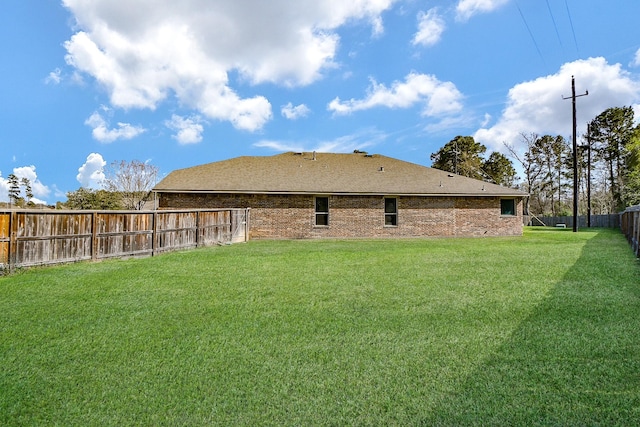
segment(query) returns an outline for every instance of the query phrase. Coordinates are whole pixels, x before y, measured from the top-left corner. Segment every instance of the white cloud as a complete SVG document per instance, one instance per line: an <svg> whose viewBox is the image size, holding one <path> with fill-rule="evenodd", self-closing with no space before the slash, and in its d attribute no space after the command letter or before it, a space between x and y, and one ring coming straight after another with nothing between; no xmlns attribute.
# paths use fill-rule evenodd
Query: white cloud
<svg viewBox="0 0 640 427"><path fill-rule="evenodd" d="M509 2L509 0L460 0L456 8L456 19L460 21L467 21L471 17L479 13L485 13L490 12Z"/></svg>
<svg viewBox="0 0 640 427"><path fill-rule="evenodd" d="M414 36L412 43L415 45L431 46L439 42L446 27L444 19L438 14L437 8L432 8L427 13L421 12L418 16L418 31Z"/></svg>
<svg viewBox="0 0 640 427"><path fill-rule="evenodd" d="M435 76L415 73L410 73L403 82L396 81L389 88L372 80L371 85L365 98L360 100L352 99L345 101L336 98L328 104L328 109L336 114L349 114L356 111L365 110L377 107L396 108L409 108L417 104L423 104L422 114L426 116L440 116L459 112L462 108L462 95L452 82L440 82Z"/></svg>
<svg viewBox="0 0 640 427"><path fill-rule="evenodd" d="M93 128L92 132L93 138L100 142L106 143L110 143L119 139L124 139L126 140L131 139L145 132L144 128L121 122L117 123L117 128L109 129L109 125L99 112L94 112L85 122L85 124Z"/></svg>
<svg viewBox="0 0 640 427"><path fill-rule="evenodd" d="M45 83L50 84L58 84L62 81L61 70L60 68L56 68L55 70L51 71L45 79Z"/></svg>
<svg viewBox="0 0 640 427"><path fill-rule="evenodd" d="M81 187L86 188L96 189L100 188L105 178L104 169L106 162L100 153L92 153L87 156L85 163L78 169L78 173L76 177L77 181L81 184Z"/></svg>
<svg viewBox="0 0 640 427"><path fill-rule="evenodd" d="M294 107L291 102L290 102L281 108L281 112L284 117L290 120L298 120L296 119L307 117L311 111L305 104L301 104Z"/></svg>
<svg viewBox="0 0 640 427"><path fill-rule="evenodd" d="M171 120L166 120L165 125L169 128L177 132L177 134L172 136L175 139L181 144L192 144L201 142L203 138L202 135L204 128L201 122L200 116L194 116L186 118L173 114Z"/></svg>
<svg viewBox="0 0 640 427"><path fill-rule="evenodd" d="M380 16L375 16L371 21L372 30L372 34L374 37L378 37L382 35L384 32L384 27L382 19Z"/></svg>
<svg viewBox="0 0 640 427"><path fill-rule="evenodd" d="M52 186L54 194L54 197L57 199L66 199L67 197L67 193L59 188L54 184Z"/></svg>
<svg viewBox="0 0 640 427"><path fill-rule="evenodd" d="M275 151L280 152L287 152L289 151L296 152L313 151L313 149L309 150L302 145L298 142L285 141L269 140L262 140L254 144L255 147L264 148L268 148Z"/></svg>
<svg viewBox="0 0 640 427"><path fill-rule="evenodd" d="M436 121L427 123L424 127L424 130L431 134L451 135L452 129L467 128L475 124L472 118L464 115L451 115L453 116L448 116Z"/></svg>
<svg viewBox="0 0 640 427"><path fill-rule="evenodd" d="M243 81L253 84L272 83L288 86L307 85L321 78L324 70L335 67L334 59L339 43L338 28L353 21L364 21L372 26L374 35L383 32L381 14L397 0L300 0L293 2L286 0L246 0L224 1L198 0L130 0L125 7L111 0L62 0L74 17L78 31L65 43L67 63L83 73L92 76L108 91L112 105L125 108L154 108L169 96L175 96L181 104L213 119L231 122L236 128L251 131L259 130L272 118L271 105L263 95L241 97L229 81L229 71L239 72Z"/></svg>
<svg viewBox="0 0 640 427"><path fill-rule="evenodd" d="M491 122L492 118L491 114L485 112L484 117L481 123L481 127L486 127Z"/></svg>
<svg viewBox="0 0 640 427"><path fill-rule="evenodd" d="M7 179L3 178L0 172L0 201L4 202L8 201L8 195L9 185Z"/></svg>
<svg viewBox="0 0 640 427"><path fill-rule="evenodd" d="M34 197L30 200L36 204L47 204L44 200L50 193L50 189L38 179L35 165L19 167L14 168L12 173L20 180L24 178L28 179L30 183L33 195ZM0 200L8 201L8 193L9 185L7 179L0 176ZM25 197L24 188L21 188L21 197Z"/></svg>
<svg viewBox="0 0 640 427"><path fill-rule="evenodd" d="M375 128L366 128L358 132L336 138L332 140L318 141L305 143L285 141L265 140L259 141L253 145L261 148L268 148L278 152L288 151L301 152L310 152L314 151L321 152L352 152L355 150L362 150L376 145L381 143L387 139L387 134Z"/></svg>
<svg viewBox="0 0 640 427"><path fill-rule="evenodd" d="M586 123L608 108L619 106L637 106L640 101L640 81L636 80L618 64L609 65L604 58L590 58L565 64L555 74L518 84L509 91L507 105L501 116L492 127L479 129L474 136L476 140L495 150L504 150L503 142L517 145L520 141L520 133L529 133L562 135L568 138L572 135L572 101L564 98L571 96L571 77L575 76L576 92L579 96L588 90L589 95L577 99L577 121L579 134L586 132Z"/></svg>
<svg viewBox="0 0 640 427"><path fill-rule="evenodd" d="M639 48L635 55L634 59L631 65L636 67L640 66L640 49Z"/></svg>

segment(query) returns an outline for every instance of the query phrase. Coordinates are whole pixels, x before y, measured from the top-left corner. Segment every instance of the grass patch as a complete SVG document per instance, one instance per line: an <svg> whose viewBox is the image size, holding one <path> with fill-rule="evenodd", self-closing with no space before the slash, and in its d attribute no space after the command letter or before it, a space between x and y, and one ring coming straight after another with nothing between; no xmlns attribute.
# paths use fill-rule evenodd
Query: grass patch
<svg viewBox="0 0 640 427"><path fill-rule="evenodd" d="M573 233L567 230L527 229L523 238L326 241L268 241L174 253L154 258L79 264L31 270L0 279L0 421L4 425L429 425L640 425L640 334L639 297L640 269L623 236L618 231L601 229Z"/></svg>

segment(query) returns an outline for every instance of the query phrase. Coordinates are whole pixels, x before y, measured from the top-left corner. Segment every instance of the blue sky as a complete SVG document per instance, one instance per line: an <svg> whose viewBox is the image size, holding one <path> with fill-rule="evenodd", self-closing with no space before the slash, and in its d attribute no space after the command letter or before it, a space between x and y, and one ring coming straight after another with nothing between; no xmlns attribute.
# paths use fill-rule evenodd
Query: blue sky
<svg viewBox="0 0 640 427"><path fill-rule="evenodd" d="M571 100L571 75L576 77L576 91L590 95L578 99L578 133L585 132L586 123L608 107L632 105L640 119L640 3L636 0L433 0L296 0L129 0L125 3L108 0L4 0L0 24L0 201L7 200L7 176L12 173L31 180L36 200L51 204L66 200L66 193L84 187L97 188L111 162L138 160L158 166L161 177L176 169L246 155L271 155L287 151L351 152L358 149L430 166L430 155L458 135L471 135L492 150L505 152L504 142L519 148L522 132L571 136Z"/></svg>

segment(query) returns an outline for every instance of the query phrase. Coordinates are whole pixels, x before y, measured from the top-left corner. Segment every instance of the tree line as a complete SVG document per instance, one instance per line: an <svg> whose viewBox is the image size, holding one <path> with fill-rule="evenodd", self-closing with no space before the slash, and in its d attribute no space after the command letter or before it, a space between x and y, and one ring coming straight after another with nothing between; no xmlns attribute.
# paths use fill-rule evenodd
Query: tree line
<svg viewBox="0 0 640 427"><path fill-rule="evenodd" d="M149 197L150 193L158 178L158 168L152 164L136 160L130 161L113 162L108 170L107 175L101 184L102 188L98 189L93 189L81 187L75 191L67 193L67 202L58 205L59 208L71 209L118 210L142 210Z"/></svg>
<svg viewBox="0 0 640 427"><path fill-rule="evenodd" d="M573 197L573 155L572 144L560 135L539 135L535 133L521 133L518 148L512 143L503 143L510 156L521 168L524 176L520 179L517 175L512 160L501 153L493 152L485 159L486 147L469 136L458 136L431 155L432 167L505 186L521 189L530 195L525 200L524 213L528 214L557 216L570 215ZM640 203L640 125L634 125L635 119L632 107L613 107L604 111L588 123L588 129L577 145L580 211L587 213L587 200L591 201L591 214L618 213L627 207Z"/></svg>
<svg viewBox="0 0 640 427"><path fill-rule="evenodd" d="M143 208L150 195L151 190L157 181L159 171L157 167L148 163L136 160L130 161L123 160L112 163L107 171L107 176L100 184L101 188L97 189L82 187L75 191L67 192L67 202L56 202L56 209L87 210L139 210ZM13 173L7 177L9 204L0 204L8 207L27 208L35 208L36 204L33 200L34 196L32 188L32 184L28 178L19 178Z"/></svg>
<svg viewBox="0 0 640 427"><path fill-rule="evenodd" d="M8 187L8 194L10 205L11 206L27 208L35 206L35 204L32 200L34 196L31 182L28 178L24 177L20 179L13 173L7 176Z"/></svg>

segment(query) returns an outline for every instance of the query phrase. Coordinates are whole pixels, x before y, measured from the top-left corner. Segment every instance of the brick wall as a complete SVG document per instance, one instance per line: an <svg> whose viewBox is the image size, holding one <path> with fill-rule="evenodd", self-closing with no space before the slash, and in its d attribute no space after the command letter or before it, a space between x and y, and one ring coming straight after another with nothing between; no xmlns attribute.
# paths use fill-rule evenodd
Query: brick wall
<svg viewBox="0 0 640 427"><path fill-rule="evenodd" d="M500 198L487 197L397 197L398 217L397 226L384 226L384 198L380 196L329 196L329 227L315 227L314 205L314 195L268 195L163 193L159 196L161 208L181 209L186 208L251 208L250 239L283 238L287 239L312 238L395 237L411 237L434 236L442 237L461 236L513 236L522 234L522 200L517 201L517 216L500 216Z"/></svg>

